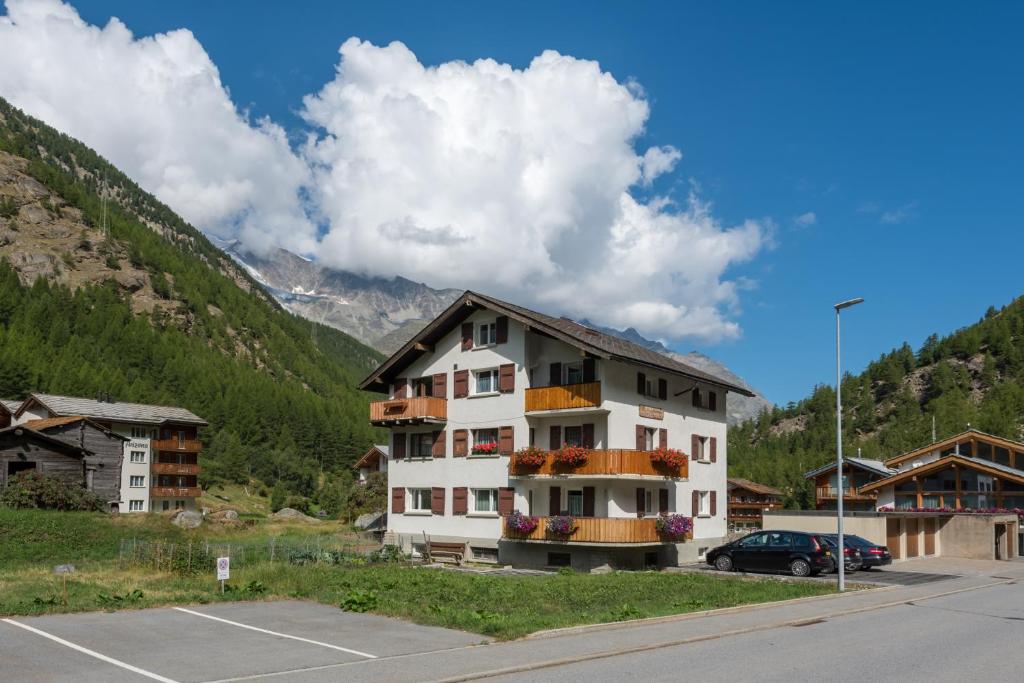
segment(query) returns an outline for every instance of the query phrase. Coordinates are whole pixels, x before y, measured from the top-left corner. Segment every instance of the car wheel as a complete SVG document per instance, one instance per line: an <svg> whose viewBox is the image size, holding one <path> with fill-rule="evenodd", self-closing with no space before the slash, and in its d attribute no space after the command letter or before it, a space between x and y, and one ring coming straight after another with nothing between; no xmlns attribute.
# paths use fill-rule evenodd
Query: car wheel
<svg viewBox="0 0 1024 683"><path fill-rule="evenodd" d="M796 559L791 563L790 567L791 575L799 577L805 577L810 575L811 568L808 562L802 559Z"/></svg>
<svg viewBox="0 0 1024 683"><path fill-rule="evenodd" d="M733 564L732 560L729 556L725 555L720 555L715 561L715 566L718 570L727 572L733 570Z"/></svg>

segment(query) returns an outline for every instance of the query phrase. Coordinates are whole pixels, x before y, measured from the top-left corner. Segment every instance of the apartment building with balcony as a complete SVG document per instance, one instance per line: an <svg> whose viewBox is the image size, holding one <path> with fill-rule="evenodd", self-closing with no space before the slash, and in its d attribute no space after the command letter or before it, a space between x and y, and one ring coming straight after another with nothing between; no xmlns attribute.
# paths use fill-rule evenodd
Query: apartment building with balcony
<svg viewBox="0 0 1024 683"><path fill-rule="evenodd" d="M112 508L121 512L165 511L175 509L195 509L197 500L201 494L197 478L200 471L198 456L203 448L197 431L208 423L185 408L120 402L108 398L91 399L36 393L23 400L13 413L13 424L30 426L36 421L57 418L86 417L91 423L122 437L119 497L112 504Z"/></svg>
<svg viewBox="0 0 1024 683"><path fill-rule="evenodd" d="M737 531L743 531L763 528L763 512L781 508L783 492L776 488L741 478L729 477L727 483L729 496L728 501L728 514L727 518L730 532Z"/></svg>
<svg viewBox="0 0 1024 683"><path fill-rule="evenodd" d="M805 478L814 482L815 494L815 510L837 510L839 495L843 497L844 511L866 511L875 509L876 492L860 491L863 486L891 475L894 472L881 461L857 457L844 457L841 478L837 474L836 462L832 461L805 474Z"/></svg>
<svg viewBox="0 0 1024 683"><path fill-rule="evenodd" d="M427 541L463 544L467 557L525 565L571 565L580 569L605 563L630 568L693 559L726 537L726 395L730 390L749 395L748 390L644 348L564 318L549 316L473 292L467 292L362 382L362 388L388 394L370 405L370 422L390 430L388 539L413 550ZM658 530L658 519L672 514L693 518L689 539L671 538ZM508 526L513 511L531 519L537 526L528 532ZM572 518L569 533L554 533L547 528L551 518ZM659 462L668 448L676 452L672 463Z"/></svg>

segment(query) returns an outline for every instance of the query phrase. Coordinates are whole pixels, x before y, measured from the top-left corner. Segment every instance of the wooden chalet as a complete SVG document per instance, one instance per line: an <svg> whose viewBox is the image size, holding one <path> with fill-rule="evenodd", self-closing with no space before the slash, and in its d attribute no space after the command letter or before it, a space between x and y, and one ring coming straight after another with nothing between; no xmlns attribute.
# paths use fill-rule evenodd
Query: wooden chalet
<svg viewBox="0 0 1024 683"><path fill-rule="evenodd" d="M762 528L764 511L781 508L783 492L778 489L742 478L729 477L727 481L728 495L728 503L727 520L731 531Z"/></svg>

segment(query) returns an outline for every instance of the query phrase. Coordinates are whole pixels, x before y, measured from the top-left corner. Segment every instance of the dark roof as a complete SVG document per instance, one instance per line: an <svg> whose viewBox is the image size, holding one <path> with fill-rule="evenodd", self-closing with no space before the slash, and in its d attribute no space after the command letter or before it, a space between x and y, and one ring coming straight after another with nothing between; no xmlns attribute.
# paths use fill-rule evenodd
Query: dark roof
<svg viewBox="0 0 1024 683"><path fill-rule="evenodd" d="M891 475L896 471L885 466L881 461L855 457L843 457L844 463L848 464L884 477ZM835 469L836 465L835 461L831 461L805 474L805 478L812 478L818 475Z"/></svg>
<svg viewBox="0 0 1024 683"><path fill-rule="evenodd" d="M79 422L83 422L111 437L120 439L127 442L129 439L108 429L86 417L82 416L65 416L25 421L22 425L37 432L43 432L51 428Z"/></svg>
<svg viewBox="0 0 1024 683"><path fill-rule="evenodd" d="M184 408L120 402L97 401L93 399L33 393L19 409L18 414L22 413L33 399L56 416L83 416L98 420L108 420L122 422L147 424L180 423L207 426L206 421Z"/></svg>
<svg viewBox="0 0 1024 683"><path fill-rule="evenodd" d="M54 446L60 450L71 453L77 456L91 455L92 452L61 439L36 431L23 425L16 425L0 429L0 437L9 434L17 437L28 438L40 441L50 446Z"/></svg>
<svg viewBox="0 0 1024 683"><path fill-rule="evenodd" d="M567 318L557 318L471 291L466 291L463 295L360 383L360 388L383 390L405 367L476 310L485 308L507 316L527 326L534 331L570 344L593 356L642 365L673 374L716 385L746 396L754 396L750 390L621 338L598 331Z"/></svg>
<svg viewBox="0 0 1024 683"><path fill-rule="evenodd" d="M0 399L0 411L5 411L13 415L18 409L21 404L21 401L10 400Z"/></svg>
<svg viewBox="0 0 1024 683"><path fill-rule="evenodd" d="M729 477L727 481L729 485L765 495L771 495L782 496L783 492L778 489L742 478Z"/></svg>

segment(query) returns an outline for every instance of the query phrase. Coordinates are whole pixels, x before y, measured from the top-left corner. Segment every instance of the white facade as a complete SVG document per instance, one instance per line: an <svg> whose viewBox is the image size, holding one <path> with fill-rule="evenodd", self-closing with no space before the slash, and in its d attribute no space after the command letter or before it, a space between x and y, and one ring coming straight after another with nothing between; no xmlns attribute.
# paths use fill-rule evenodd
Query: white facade
<svg viewBox="0 0 1024 683"><path fill-rule="evenodd" d="M466 542L471 548L498 548L503 526L494 500L500 489L512 489L514 509L537 517L551 514L551 487L558 486L562 511L578 507L583 486L592 487L594 517L631 518L668 513L694 516L694 532L689 555L718 543L727 534L726 437L726 389L716 385L695 383L700 390L717 392L715 409L693 407L694 379L644 365L609 359L594 359L594 380L600 383L601 403L595 407L525 413L526 388L549 386L553 363L561 363L560 385L580 384L583 355L575 345L533 332L513 318L507 321L507 343L481 344L499 315L489 310L475 310L464 322L473 323L474 341L472 349L462 350L462 325L456 325L428 351L393 373L406 381L408 396L416 396L415 380L445 374L446 422L392 427L388 476L390 490L388 528L392 538L407 545L422 543L425 535L433 540ZM667 446L690 455L687 479L632 475L509 477L509 454L472 454L473 445L499 436L486 430L512 429L512 451L532 445L544 450L560 448L561 443L550 443L553 424L565 441L585 426L593 432L593 449L636 449L639 426L651 429L647 449ZM514 390L497 392L498 368L514 363ZM455 399L455 372L469 370L469 396ZM456 430L468 430L468 454L462 458L454 455ZM431 489L444 488L444 514L431 513ZM467 513L455 514L453 490L467 488ZM431 456L430 435L442 431L444 457ZM638 372L643 372L653 389L648 396L638 393ZM407 439L405 459L396 454L395 436ZM637 488L647 488L645 510L637 510ZM659 509L659 490L668 488L668 510ZM395 497L404 491L404 512L394 511ZM694 437L699 437L702 458L693 460ZM659 382L668 385L665 399L657 398ZM667 444L659 443L661 435L667 432ZM662 419L640 415L662 414Z"/></svg>

